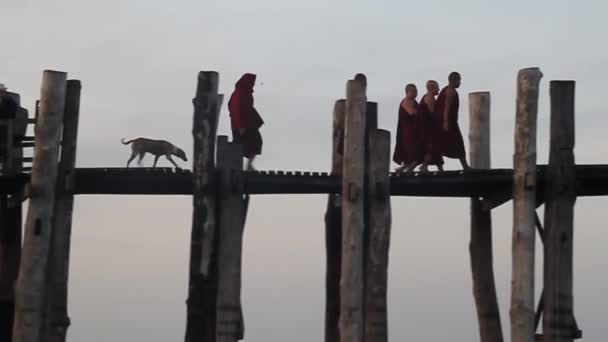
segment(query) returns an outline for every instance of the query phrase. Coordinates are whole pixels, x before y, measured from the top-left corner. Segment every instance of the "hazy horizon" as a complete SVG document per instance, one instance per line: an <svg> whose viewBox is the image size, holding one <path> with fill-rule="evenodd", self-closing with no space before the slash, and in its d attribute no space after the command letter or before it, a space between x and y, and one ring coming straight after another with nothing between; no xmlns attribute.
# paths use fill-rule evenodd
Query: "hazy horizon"
<svg viewBox="0 0 608 342"><path fill-rule="evenodd" d="M608 77L608 49L605 45L607 4L593 0L577 6L562 0L529 2L520 0L491 4L479 1L405 3L393 0L378 1L350 0L294 2L273 0L247 1L76 1L4 0L0 5L0 18L7 30L1 35L0 82L21 95L22 105L32 112L35 99L39 97L42 69L68 71L68 78L82 80L81 111L77 160L77 167L123 167L131 151L119 142L122 137L144 136L168 139L192 155L192 102L199 70L217 70L220 74L220 92L228 97L242 72L257 73L256 105L267 124L262 128L264 150L256 165L261 169L329 171L331 164L331 133L333 102L344 96L346 81L360 71L368 76L368 99L379 103L379 127L390 131L393 149L398 106L405 83L415 83L422 90L427 79L436 79L442 86L453 69L462 73L460 124L468 151L468 92L490 90L492 98L491 130L493 167L512 167L516 74L522 67L539 66L542 72L538 128L538 164L548 161L550 80L576 79L576 163L607 163L603 147L608 145L603 84ZM188 260L192 204L189 196L78 196L75 201L70 272L68 341L163 341L184 339ZM469 254L469 199L393 198L389 277L389 332L391 341L478 340L478 328L472 293ZM327 196L253 196L245 230L242 291L246 341L319 341L323 337L325 260L323 219ZM601 272L608 235L599 224L607 219L607 198L578 198L575 209L574 280L575 315L586 341L600 341L606 333L608 277ZM511 264L512 206L507 203L494 211L494 265L503 330L508 341ZM537 244L537 294L542 286L542 248ZM230 135L227 111L223 105L218 134ZM458 169L458 162L448 161L447 169ZM191 162L178 164L190 169ZM162 159L158 166L170 166Z"/></svg>

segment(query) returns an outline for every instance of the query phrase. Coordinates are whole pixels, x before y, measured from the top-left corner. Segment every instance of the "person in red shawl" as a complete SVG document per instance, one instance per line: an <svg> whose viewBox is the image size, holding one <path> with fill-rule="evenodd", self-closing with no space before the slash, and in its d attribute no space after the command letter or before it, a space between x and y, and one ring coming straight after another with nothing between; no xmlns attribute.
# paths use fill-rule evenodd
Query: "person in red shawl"
<svg viewBox="0 0 608 342"><path fill-rule="evenodd" d="M242 145L244 157L248 158L247 167L248 170L253 170L253 162L256 156L261 154L263 141L260 133L260 129L264 122L260 115L254 107L253 89L255 84L256 74L245 73L235 85L235 89L230 98L228 103L228 107L230 115L233 141Z"/></svg>
<svg viewBox="0 0 608 342"><path fill-rule="evenodd" d="M441 90L437 99L434 115L436 123L440 123L442 128L441 133L437 134L438 147L444 157L455 159L459 159L464 171L471 169L466 161L464 141L458 123L459 98L457 90L461 83L461 78L460 74L456 72L452 72L449 76L449 84Z"/></svg>
<svg viewBox="0 0 608 342"><path fill-rule="evenodd" d="M423 122L421 121L417 111L418 104L416 100L417 94L417 87L413 84L408 84L405 88L405 97L401 102L399 108L399 114L395 148L392 160L400 166L395 170L398 172L410 172L423 161L424 155L424 147L421 142L423 138L424 132Z"/></svg>
<svg viewBox="0 0 608 342"><path fill-rule="evenodd" d="M436 136L441 133L441 127L434 122L433 113L435 112L436 102L435 98L439 92L439 87L437 82L433 80L429 80L426 84L427 93L421 98L418 108L418 113L423 121L424 128L423 141L421 141L425 150L424 160L420 169L420 170L424 172L428 171L428 165L435 165L439 171L443 171L443 166L444 162L441 155L441 151L438 147Z"/></svg>

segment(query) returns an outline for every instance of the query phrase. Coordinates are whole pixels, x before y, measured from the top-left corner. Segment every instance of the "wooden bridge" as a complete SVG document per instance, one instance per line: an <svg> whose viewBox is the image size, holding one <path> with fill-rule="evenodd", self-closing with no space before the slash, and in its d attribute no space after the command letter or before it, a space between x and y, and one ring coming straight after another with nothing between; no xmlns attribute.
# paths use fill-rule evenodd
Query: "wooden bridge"
<svg viewBox="0 0 608 342"><path fill-rule="evenodd" d="M504 340L497 302L492 259L491 210L513 199L513 269L511 299L511 335L513 341L571 341L583 336L574 317L572 255L573 209L576 196L608 196L608 165L574 165L574 81L551 81L551 151L548 165L536 165L536 121L541 73L536 67L519 71L514 165L513 169L490 169L490 93L470 93L470 160L474 170L400 174L389 173L390 133L377 128L377 103L367 101L364 87L356 81L348 81L346 100L337 100L333 115L332 171L328 172L282 171L243 171L241 147L216 133L223 96L218 93L219 74L212 72L199 72L194 108L193 129L194 151L193 170L161 168L75 168L75 162L81 81L67 79L66 72L44 71L41 97L34 118L28 118L24 108L17 118L0 120L0 155L3 166L0 183L0 341L65 341L69 323L67 293L72 208L75 195L185 195L193 197L193 210L185 342L233 342L244 338L244 320L240 300L243 233L250 195L329 194L325 216L327 256L325 342L387 342L387 279L391 221L390 196L452 197L471 198L471 267L481 342L499 342ZM534 252L536 231L544 244L544 291L536 303L534 296ZM29 199L22 246L22 203ZM25 137L25 126L36 123L36 137ZM540 221L535 209L545 204L545 222ZM23 157L23 149L34 147L34 158Z"/></svg>

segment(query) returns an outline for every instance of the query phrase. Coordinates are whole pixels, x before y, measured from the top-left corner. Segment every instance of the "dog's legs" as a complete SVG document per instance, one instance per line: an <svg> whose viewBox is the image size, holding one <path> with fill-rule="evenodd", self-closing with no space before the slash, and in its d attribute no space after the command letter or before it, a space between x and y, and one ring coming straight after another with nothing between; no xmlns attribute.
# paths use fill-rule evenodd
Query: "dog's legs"
<svg viewBox="0 0 608 342"><path fill-rule="evenodd" d="M138 165L141 166L142 166L142 161L145 155L145 152L140 152L139 154L138 161Z"/></svg>
<svg viewBox="0 0 608 342"><path fill-rule="evenodd" d="M137 153L134 151L133 150L132 154L128 160L127 165L126 167L128 168L131 161L136 157Z"/></svg>
<svg viewBox="0 0 608 342"><path fill-rule="evenodd" d="M170 154L167 154L165 155L167 159L168 160L176 167L174 168L179 168L179 166L175 163L173 159L172 159Z"/></svg>
<svg viewBox="0 0 608 342"><path fill-rule="evenodd" d="M154 163L153 164L152 168L155 168L157 164L158 160L160 156L161 155L155 155Z"/></svg>

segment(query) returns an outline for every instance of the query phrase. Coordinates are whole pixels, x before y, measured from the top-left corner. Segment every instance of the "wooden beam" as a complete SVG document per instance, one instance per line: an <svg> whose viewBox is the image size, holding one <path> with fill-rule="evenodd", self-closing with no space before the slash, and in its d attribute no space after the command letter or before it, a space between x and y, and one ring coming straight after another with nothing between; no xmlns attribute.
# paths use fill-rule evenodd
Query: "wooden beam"
<svg viewBox="0 0 608 342"><path fill-rule="evenodd" d="M340 292L341 297L339 326L340 330L340 338L342 342L363 342L363 266L364 206L364 200L365 140L366 97L364 85L359 82L352 80L347 82L347 92L345 116L345 136L342 186L342 250Z"/></svg>
<svg viewBox="0 0 608 342"><path fill-rule="evenodd" d="M53 225L52 239L49 260L49 285L47 299L47 318L44 341L53 342L65 342L68 328L70 324L70 319L68 315L68 290L69 268L70 248L72 225L72 217L74 198L74 172L76 160L76 153L78 130L81 84L80 80L68 80L67 85L61 144L61 156L59 166L56 191L55 214Z"/></svg>
<svg viewBox="0 0 608 342"><path fill-rule="evenodd" d="M219 206L220 213L219 218L218 271L217 313L216 342L235 342L244 338L244 326L241 303L241 280L242 258L243 236L246 204L243 197L243 180L241 176L243 156L242 147L235 143L228 143L227 137L221 135L218 139L218 168L220 173Z"/></svg>
<svg viewBox="0 0 608 342"><path fill-rule="evenodd" d="M325 307L325 342L333 342L340 341L338 324L339 320L340 306L340 284L341 250L342 236L341 231L342 227L341 212L341 194L328 194L328 200L325 218L326 267L326 277L325 281L326 293L325 298L326 302ZM331 174L341 178L343 165L344 128L345 100L337 100L334 106L333 115L333 124L332 165Z"/></svg>
<svg viewBox="0 0 608 342"><path fill-rule="evenodd" d="M189 272L189 281L187 305L186 342L215 341L215 314L217 283L215 257L216 232L216 192L214 176L215 156L215 144L218 118L223 96L218 95L219 73L211 71L207 72L201 71L198 75L196 94L193 100L194 109L192 134L194 143L192 184L193 198L193 212L191 238Z"/></svg>
<svg viewBox="0 0 608 342"><path fill-rule="evenodd" d="M535 221L536 195L536 143L539 84L543 73L537 68L520 69L517 79L517 89L515 139L514 169L513 182L513 222L512 245L512 271L510 316L511 320L511 340L519 342L531 342L534 338L534 299Z"/></svg>
<svg viewBox="0 0 608 342"><path fill-rule="evenodd" d="M575 143L575 81L551 81L550 85L551 117L550 151L545 190L545 207L544 226L545 230L544 267L545 301L544 299L543 330L544 340L551 342L571 342L577 329L573 312L573 234L574 206L576 199L576 182L574 154L573 150Z"/></svg>
<svg viewBox="0 0 608 342"><path fill-rule="evenodd" d="M479 327L480 342L499 342L504 341L496 292L493 266L492 219L490 210L483 210L481 200L475 196L471 200L471 234L469 248L471 263L473 290ZM475 169L491 169L490 132L490 92L484 92L469 93L469 108L470 116L469 143L471 167Z"/></svg>
<svg viewBox="0 0 608 342"><path fill-rule="evenodd" d="M383 130L369 131L368 143L369 161L367 168L368 172L367 193L367 200L369 207L369 219L367 227L368 231L367 235L369 243L365 257L366 268L365 301L365 342L388 342L387 286L389 254L391 223L390 182L389 177L390 155L390 132Z"/></svg>
<svg viewBox="0 0 608 342"><path fill-rule="evenodd" d="M64 112L67 73L47 70L43 74L39 116L36 126L36 145L35 152L36 158L34 162L31 177L31 195L26 220L21 264L16 289L16 303L13 342L38 342L43 340L42 331L44 323L43 314L45 310L45 303L44 299L48 283L48 257L51 241L55 203L56 184L58 168L59 144Z"/></svg>

